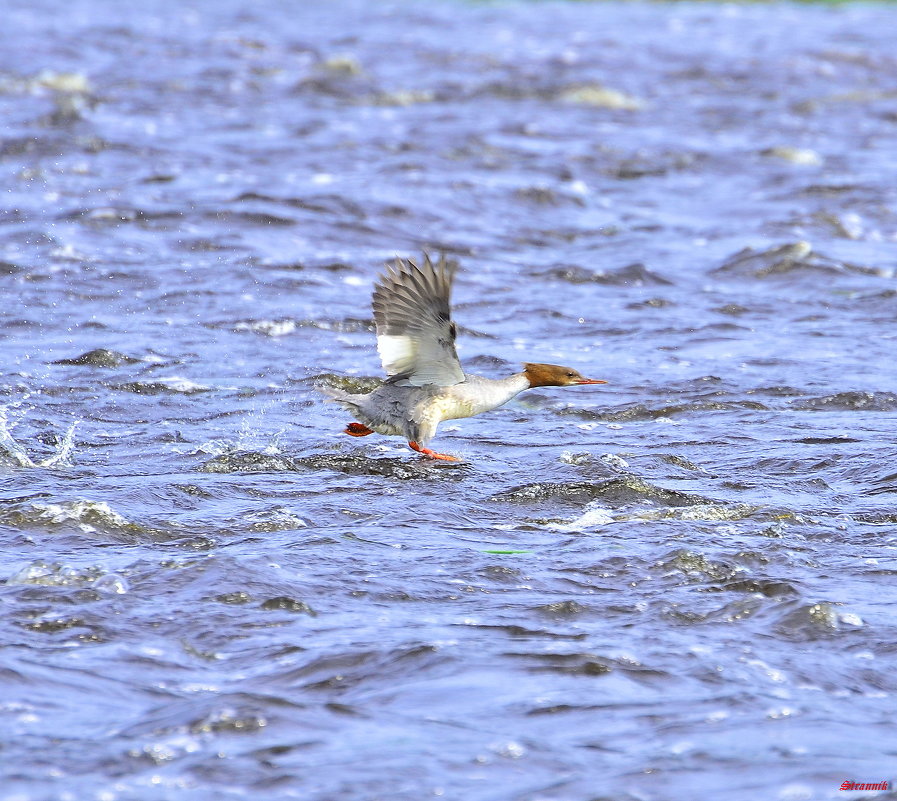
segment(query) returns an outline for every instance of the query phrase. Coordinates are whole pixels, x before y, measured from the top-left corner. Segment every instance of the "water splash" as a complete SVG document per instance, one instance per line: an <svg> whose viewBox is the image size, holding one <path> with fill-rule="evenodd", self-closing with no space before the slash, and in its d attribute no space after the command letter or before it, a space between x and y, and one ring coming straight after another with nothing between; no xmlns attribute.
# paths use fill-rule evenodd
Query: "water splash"
<svg viewBox="0 0 897 801"><path fill-rule="evenodd" d="M9 462L15 466L27 468L48 468L71 464L70 458L74 450L74 433L80 421L72 421L56 448L55 452L46 458L35 461L23 446L14 439L12 432L18 423L9 419L9 409L19 407L20 403L0 407L0 460Z"/></svg>
<svg viewBox="0 0 897 801"><path fill-rule="evenodd" d="M273 432L263 429L264 422L272 410L284 402L281 398L267 401L250 410L241 422L236 445L237 449L242 450L250 448L258 448L264 453L270 455L280 454L282 450L281 441L286 432L286 428L281 428Z"/></svg>
<svg viewBox="0 0 897 801"><path fill-rule="evenodd" d="M282 398L266 402L248 411L241 421L238 431L231 437L223 437L205 441L196 448L183 451L190 453L203 453L218 456L248 452L259 452L268 456L277 456L283 452L282 437L286 434L287 428L280 428L273 432L265 427L264 423L273 408L283 403Z"/></svg>
<svg viewBox="0 0 897 801"><path fill-rule="evenodd" d="M0 408L0 456L21 467L37 467L23 447L16 442L11 433L11 429L15 427L14 423L10 423L8 417L8 407L4 406Z"/></svg>

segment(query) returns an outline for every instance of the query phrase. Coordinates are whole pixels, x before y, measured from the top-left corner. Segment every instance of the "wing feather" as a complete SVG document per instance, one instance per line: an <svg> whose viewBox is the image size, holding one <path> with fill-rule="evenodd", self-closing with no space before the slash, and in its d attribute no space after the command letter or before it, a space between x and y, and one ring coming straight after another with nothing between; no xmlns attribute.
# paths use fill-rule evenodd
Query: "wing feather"
<svg viewBox="0 0 897 801"><path fill-rule="evenodd" d="M450 294L457 265L447 261L443 255L435 265L425 253L421 266L409 259L396 259L379 278L373 293L373 309L380 357L385 371L390 378L403 379L415 386L434 384L445 386L456 384L466 380L455 350L455 327L451 319Z"/></svg>

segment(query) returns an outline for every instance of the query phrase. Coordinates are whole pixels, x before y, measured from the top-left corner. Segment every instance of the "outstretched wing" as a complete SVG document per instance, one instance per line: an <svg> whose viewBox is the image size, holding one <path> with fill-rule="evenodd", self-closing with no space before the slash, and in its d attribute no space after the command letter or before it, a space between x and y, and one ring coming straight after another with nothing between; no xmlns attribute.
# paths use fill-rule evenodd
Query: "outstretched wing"
<svg viewBox="0 0 897 801"><path fill-rule="evenodd" d="M421 267L409 259L396 259L379 278L373 293L373 310L376 327L378 351L385 371L389 377L400 377L416 387L434 383L441 386L454 385L465 380L455 347L455 326L451 319L450 294L457 265L446 261L443 255L435 266L426 253Z"/></svg>

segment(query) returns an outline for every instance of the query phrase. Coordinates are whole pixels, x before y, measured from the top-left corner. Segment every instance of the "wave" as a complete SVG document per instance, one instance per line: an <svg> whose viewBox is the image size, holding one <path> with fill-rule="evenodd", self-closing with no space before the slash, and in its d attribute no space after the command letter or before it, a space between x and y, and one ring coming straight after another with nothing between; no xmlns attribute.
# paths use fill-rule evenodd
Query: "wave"
<svg viewBox="0 0 897 801"><path fill-rule="evenodd" d="M626 476L595 482L580 481L559 483L545 482L536 482L519 486L492 496L491 500L498 501L524 502L550 500L559 500L574 503L585 503L599 501L611 507L620 507L649 502L669 507L682 507L712 504L717 502L702 496L664 488L634 476Z"/></svg>
<svg viewBox="0 0 897 801"><path fill-rule="evenodd" d="M300 457L292 457L250 451L220 454L205 462L200 468L201 472L218 473L253 473L302 472L327 470L355 476L372 476L377 475L400 480L460 480L469 468L462 463L452 464L424 461L408 461L403 458L373 458L364 454L318 454Z"/></svg>

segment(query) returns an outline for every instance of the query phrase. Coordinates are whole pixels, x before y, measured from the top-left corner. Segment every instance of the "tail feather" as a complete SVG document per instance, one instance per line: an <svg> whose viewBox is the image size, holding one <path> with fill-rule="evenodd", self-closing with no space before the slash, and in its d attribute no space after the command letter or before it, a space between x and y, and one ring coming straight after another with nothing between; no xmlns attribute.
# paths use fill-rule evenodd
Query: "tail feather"
<svg viewBox="0 0 897 801"><path fill-rule="evenodd" d="M331 386L319 386L318 390L326 396L327 402L336 403L363 420L367 422L367 417L362 411L358 401L363 395L353 394ZM359 438L374 433L374 430L363 423L357 422L350 422L342 432Z"/></svg>
<svg viewBox="0 0 897 801"><path fill-rule="evenodd" d="M327 402L332 402L337 403L350 411L357 411L360 407L355 399L362 396L353 394L337 388L328 386L318 386L317 388L322 394L326 396Z"/></svg>
<svg viewBox="0 0 897 801"><path fill-rule="evenodd" d="M350 424L344 432L356 436L365 436L370 433L377 433L387 435L407 435L401 425L377 408L377 404L371 402L371 393L350 393L338 388L331 386L322 385L317 388L326 397L328 401L336 403L352 413L357 421Z"/></svg>

